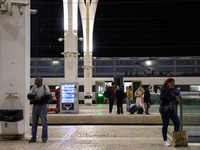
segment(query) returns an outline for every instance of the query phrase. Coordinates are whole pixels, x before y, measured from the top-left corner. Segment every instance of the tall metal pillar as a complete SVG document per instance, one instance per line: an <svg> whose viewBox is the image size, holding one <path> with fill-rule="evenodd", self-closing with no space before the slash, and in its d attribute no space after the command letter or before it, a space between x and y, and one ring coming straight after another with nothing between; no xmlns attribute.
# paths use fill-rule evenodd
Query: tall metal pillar
<svg viewBox="0 0 200 150"><path fill-rule="evenodd" d="M64 56L64 60L65 66L64 64L65 76L65 82L77 82L78 74L78 41L77 34L78 10L78 0L63 0L64 12L64 52L62 53Z"/></svg>
<svg viewBox="0 0 200 150"><path fill-rule="evenodd" d="M91 3L90 0L86 0L86 4L84 0L79 0L79 5L82 21L83 28L84 46L84 67L83 65L84 71L84 103L88 105L91 105L92 103L92 67L93 69L92 62L93 42L93 35L94 21L97 7L98 1L99 0L91 0Z"/></svg>

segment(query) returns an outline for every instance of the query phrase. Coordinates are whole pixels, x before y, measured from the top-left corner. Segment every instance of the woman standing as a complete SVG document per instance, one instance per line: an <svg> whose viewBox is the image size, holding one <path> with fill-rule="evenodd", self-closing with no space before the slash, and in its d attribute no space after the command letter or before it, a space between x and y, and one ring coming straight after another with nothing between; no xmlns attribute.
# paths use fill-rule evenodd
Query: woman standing
<svg viewBox="0 0 200 150"><path fill-rule="evenodd" d="M151 105L151 97L150 90L151 92L150 88L147 88L146 90L145 88L144 99L145 112L148 116L149 114L150 116L149 109Z"/></svg>
<svg viewBox="0 0 200 150"><path fill-rule="evenodd" d="M176 112L173 106L174 101L180 97L176 96L175 95L174 89L175 81L173 78L168 78L163 85L161 89L161 91L160 98L161 102L159 110L161 114L163 124L162 131L164 141L163 145L168 147L171 146L171 143L167 141L167 132L170 118L174 124L174 131L179 131L180 125L180 121Z"/></svg>
<svg viewBox="0 0 200 150"><path fill-rule="evenodd" d="M118 86L120 85L117 85L117 89L115 94L117 99L117 114L121 114L119 113L123 114L123 108L122 103L124 98L124 94L120 87Z"/></svg>
<svg viewBox="0 0 200 150"><path fill-rule="evenodd" d="M142 86L139 86L137 90L135 92L136 101L136 105L142 107L143 106L142 97L143 93L144 95L144 90Z"/></svg>

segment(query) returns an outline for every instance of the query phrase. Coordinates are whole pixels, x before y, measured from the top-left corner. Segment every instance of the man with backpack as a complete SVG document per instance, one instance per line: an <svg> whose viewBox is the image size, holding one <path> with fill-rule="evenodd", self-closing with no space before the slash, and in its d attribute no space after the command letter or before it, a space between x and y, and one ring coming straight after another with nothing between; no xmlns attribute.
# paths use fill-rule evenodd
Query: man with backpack
<svg viewBox="0 0 200 150"><path fill-rule="evenodd" d="M33 86L30 91L28 95L27 96L29 100L33 100L32 118L32 137L29 141L29 143L31 143L36 142L36 138L37 132L38 121L39 117L40 117L43 128L42 131L42 143L46 143L48 138L47 127L48 129L47 122L47 106L46 104L52 99L49 87L47 85L43 85L43 80L41 77L37 77L35 80L35 85L37 86Z"/></svg>

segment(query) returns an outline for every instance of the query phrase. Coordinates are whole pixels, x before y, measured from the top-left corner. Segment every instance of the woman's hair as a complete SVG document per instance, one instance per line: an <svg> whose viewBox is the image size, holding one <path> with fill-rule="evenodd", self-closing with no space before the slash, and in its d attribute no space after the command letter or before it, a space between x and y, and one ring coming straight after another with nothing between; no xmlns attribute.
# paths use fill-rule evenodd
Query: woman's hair
<svg viewBox="0 0 200 150"><path fill-rule="evenodd" d="M161 89L162 89L167 86L168 83L176 80L172 79L174 78L169 78L166 80L165 81Z"/></svg>
<svg viewBox="0 0 200 150"><path fill-rule="evenodd" d="M149 92L150 87L149 89L149 87L144 90L147 92Z"/></svg>

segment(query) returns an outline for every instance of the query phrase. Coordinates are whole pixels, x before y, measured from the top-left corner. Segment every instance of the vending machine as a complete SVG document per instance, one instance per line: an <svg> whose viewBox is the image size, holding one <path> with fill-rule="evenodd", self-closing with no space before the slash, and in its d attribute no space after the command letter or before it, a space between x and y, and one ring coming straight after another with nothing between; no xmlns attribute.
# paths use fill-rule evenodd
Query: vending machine
<svg viewBox="0 0 200 150"><path fill-rule="evenodd" d="M79 95L79 86L78 82L67 82L65 83L61 83L60 86L60 112L63 113L79 113L79 101L78 103Z"/></svg>
<svg viewBox="0 0 200 150"><path fill-rule="evenodd" d="M105 103L104 90L105 92L105 82L103 81L96 81L96 85L95 92L96 96L95 99L96 103Z"/></svg>

